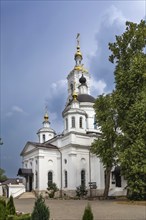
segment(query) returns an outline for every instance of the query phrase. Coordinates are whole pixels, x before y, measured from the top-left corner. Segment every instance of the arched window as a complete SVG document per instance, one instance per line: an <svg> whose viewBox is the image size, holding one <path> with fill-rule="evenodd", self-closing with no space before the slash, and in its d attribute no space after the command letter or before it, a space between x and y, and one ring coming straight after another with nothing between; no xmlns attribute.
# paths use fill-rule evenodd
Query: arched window
<svg viewBox="0 0 146 220"><path fill-rule="evenodd" d="M75 128L75 117L74 116L71 118L72 122L72 128Z"/></svg>
<svg viewBox="0 0 146 220"><path fill-rule="evenodd" d="M65 188L69 187L68 186L68 177L66 169L64 173L65 177Z"/></svg>
<svg viewBox="0 0 146 220"><path fill-rule="evenodd" d="M84 186L84 188L86 183L85 174L85 170L81 170L81 186Z"/></svg>
<svg viewBox="0 0 146 220"><path fill-rule="evenodd" d="M48 173L48 184L52 184L53 182L53 174L50 170Z"/></svg>
<svg viewBox="0 0 146 220"><path fill-rule="evenodd" d="M82 128L83 128L83 118L81 116L79 119L79 127Z"/></svg>
<svg viewBox="0 0 146 220"><path fill-rule="evenodd" d="M45 134L43 134L43 142L45 142Z"/></svg>
<svg viewBox="0 0 146 220"><path fill-rule="evenodd" d="M68 130L68 119L66 117L66 124L65 127L66 125L66 130Z"/></svg>

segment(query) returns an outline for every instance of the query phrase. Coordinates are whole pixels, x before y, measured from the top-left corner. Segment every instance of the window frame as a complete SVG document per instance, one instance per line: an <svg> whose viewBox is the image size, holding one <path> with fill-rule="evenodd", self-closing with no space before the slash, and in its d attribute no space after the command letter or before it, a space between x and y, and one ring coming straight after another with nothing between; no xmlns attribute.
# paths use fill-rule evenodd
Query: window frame
<svg viewBox="0 0 146 220"><path fill-rule="evenodd" d="M53 172L51 171L48 172L48 184L52 184L53 183ZM50 174L50 177L49 177ZM50 178L50 177L52 177Z"/></svg>
<svg viewBox="0 0 146 220"><path fill-rule="evenodd" d="M81 186L85 187L86 185L86 173L84 169L82 169L81 172Z"/></svg>
<svg viewBox="0 0 146 220"><path fill-rule="evenodd" d="M46 141L46 135L44 134L42 135L43 143Z"/></svg>
<svg viewBox="0 0 146 220"><path fill-rule="evenodd" d="M72 128L75 128L75 116L72 116L71 118L71 122Z"/></svg>
<svg viewBox="0 0 146 220"><path fill-rule="evenodd" d="M68 186L68 173L66 169L64 172L64 188L67 188Z"/></svg>
<svg viewBox="0 0 146 220"><path fill-rule="evenodd" d="M84 117L80 116L79 121L79 128L83 128L83 118Z"/></svg>

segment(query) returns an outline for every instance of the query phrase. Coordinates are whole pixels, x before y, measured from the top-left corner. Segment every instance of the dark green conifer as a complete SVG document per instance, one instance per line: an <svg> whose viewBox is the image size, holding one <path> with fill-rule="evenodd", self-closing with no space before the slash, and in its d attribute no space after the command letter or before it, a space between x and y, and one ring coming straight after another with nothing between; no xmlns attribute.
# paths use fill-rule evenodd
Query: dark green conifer
<svg viewBox="0 0 146 220"><path fill-rule="evenodd" d="M36 200L35 203L34 208L32 214L32 220L49 220L50 215L49 208L46 206L45 201L45 199L41 196L43 195L39 195Z"/></svg>
<svg viewBox="0 0 146 220"><path fill-rule="evenodd" d="M2 198L0 198L0 220L5 220L6 218L6 201Z"/></svg>
<svg viewBox="0 0 146 220"><path fill-rule="evenodd" d="M11 195L7 203L6 207L7 215L15 215L16 213L15 206L14 205L13 196Z"/></svg>
<svg viewBox="0 0 146 220"><path fill-rule="evenodd" d="M82 219L83 220L93 220L94 218L92 211L92 210L89 204L85 207L84 213Z"/></svg>

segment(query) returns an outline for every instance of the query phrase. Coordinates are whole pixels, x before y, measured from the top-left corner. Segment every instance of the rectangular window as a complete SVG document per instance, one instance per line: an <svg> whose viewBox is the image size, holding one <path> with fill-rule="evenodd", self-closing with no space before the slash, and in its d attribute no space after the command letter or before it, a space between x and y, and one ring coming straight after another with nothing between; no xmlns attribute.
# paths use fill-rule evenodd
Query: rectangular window
<svg viewBox="0 0 146 220"><path fill-rule="evenodd" d="M70 119L72 119L72 128L75 128L75 117L74 116Z"/></svg>
<svg viewBox="0 0 146 220"><path fill-rule="evenodd" d="M86 183L85 176L85 170L82 170L81 173L81 186L85 187Z"/></svg>
<svg viewBox="0 0 146 220"><path fill-rule="evenodd" d="M83 126L83 122L82 124L83 119L84 118L80 117L79 122L79 127L82 128Z"/></svg>
<svg viewBox="0 0 146 220"><path fill-rule="evenodd" d="M52 184L53 182L53 175L51 171L49 171L48 174L48 184Z"/></svg>

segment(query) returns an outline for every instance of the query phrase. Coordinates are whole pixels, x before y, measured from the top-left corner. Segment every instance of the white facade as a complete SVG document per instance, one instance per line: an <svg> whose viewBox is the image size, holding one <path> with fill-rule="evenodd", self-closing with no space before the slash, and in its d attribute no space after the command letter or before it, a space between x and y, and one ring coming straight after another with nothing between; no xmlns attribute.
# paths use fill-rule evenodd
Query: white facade
<svg viewBox="0 0 146 220"><path fill-rule="evenodd" d="M77 187L83 184L89 189L89 182L94 182L97 187L96 193L100 194L104 188L104 169L99 158L98 158L90 152L90 147L95 138L100 137L100 129L96 126L95 119L95 113L93 107L95 100L90 94L90 74L85 69L82 64L82 55L80 49L79 43L78 41L77 50L75 54L75 67L69 74L67 77L68 83L68 96L65 108L62 114L64 121L64 129L61 135L56 135L54 130L50 128L48 114L46 113L44 117L43 127L38 131L39 143L28 142L21 153L23 160L23 167L18 173L26 178L26 191L31 191L29 190L46 191L48 182L55 182L60 190L64 193L70 195L75 195L76 187ZM114 174L111 174L111 195L116 191L116 182L114 182ZM120 185L122 183L117 183L121 191L125 185ZM122 184L124 184L123 180Z"/></svg>

